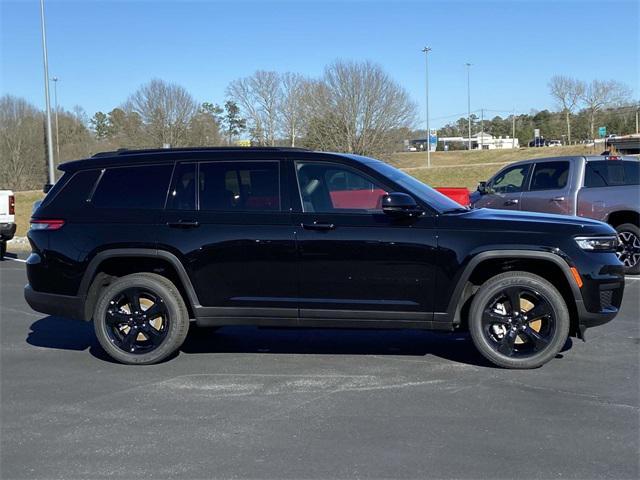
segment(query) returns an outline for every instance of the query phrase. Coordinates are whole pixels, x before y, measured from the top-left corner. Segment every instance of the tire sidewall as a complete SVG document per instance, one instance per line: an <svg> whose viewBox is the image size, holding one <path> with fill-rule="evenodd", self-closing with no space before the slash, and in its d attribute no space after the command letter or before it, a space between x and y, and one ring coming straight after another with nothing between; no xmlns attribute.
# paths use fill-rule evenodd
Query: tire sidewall
<svg viewBox="0 0 640 480"><path fill-rule="evenodd" d="M496 365L506 368L519 368L524 369L540 367L555 357L564 345L568 336L570 323L568 310L565 301L558 291L549 282L532 274L520 275L502 274L486 282L477 293L471 305L469 317L469 329L473 342L483 356ZM555 321L555 332L550 344L542 351L532 356L524 358L509 357L498 352L494 349L484 334L482 323L482 313L488 302L504 289L513 286L528 288L533 290L549 303L552 309Z"/></svg>
<svg viewBox="0 0 640 480"><path fill-rule="evenodd" d="M156 275L145 275L135 274L116 280L103 291L96 305L94 316L94 329L100 344L109 356L122 363L131 364L150 364L159 362L174 353L183 343L188 329L189 319L183 302L177 290L168 280ZM130 287L136 287L148 290L159 296L163 301L167 308L169 316L169 330L161 345L150 352L143 354L134 354L125 352L113 344L108 333L105 318L110 300L120 292ZM160 277L161 280L152 277Z"/></svg>

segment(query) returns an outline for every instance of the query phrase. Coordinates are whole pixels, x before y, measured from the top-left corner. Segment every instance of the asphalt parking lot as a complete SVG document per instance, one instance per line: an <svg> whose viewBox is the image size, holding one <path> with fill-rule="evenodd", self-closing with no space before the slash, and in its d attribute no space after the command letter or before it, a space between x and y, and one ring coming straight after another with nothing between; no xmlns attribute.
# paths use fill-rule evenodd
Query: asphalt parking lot
<svg viewBox="0 0 640 480"><path fill-rule="evenodd" d="M482 359L465 336L412 331L303 330L226 327L215 332L192 330L179 356L160 365L133 368L110 362L97 344L91 324L36 314L23 301L22 289L26 281L23 262L9 260L0 263L1 478L10 478L357 478L639 478L640 279L628 280L622 312L613 322L588 332L588 342L573 340L556 360L535 371L510 371L493 368Z"/></svg>

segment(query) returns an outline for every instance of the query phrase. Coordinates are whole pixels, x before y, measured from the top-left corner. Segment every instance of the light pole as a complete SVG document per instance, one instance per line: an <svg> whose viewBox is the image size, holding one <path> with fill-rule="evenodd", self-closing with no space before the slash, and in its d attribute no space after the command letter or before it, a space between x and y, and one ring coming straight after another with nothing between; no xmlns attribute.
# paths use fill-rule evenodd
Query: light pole
<svg viewBox="0 0 640 480"><path fill-rule="evenodd" d="M468 150L471 150L471 119L470 114L471 116L470 103L470 69L471 63L466 63L467 71L467 83L468 117Z"/></svg>
<svg viewBox="0 0 640 480"><path fill-rule="evenodd" d="M54 82L54 103L55 115L56 137L56 157L58 162L60 162L59 137L59 133L58 110L58 104L57 87L57 83L59 79L56 75L50 80Z"/></svg>
<svg viewBox="0 0 640 480"><path fill-rule="evenodd" d="M432 50L431 47L425 46L422 50L425 54L425 62L426 84L426 118L427 140L427 165L429 169L431 167L430 148L430 133L429 110L429 88L428 65L428 53Z"/></svg>
<svg viewBox="0 0 640 480"><path fill-rule="evenodd" d="M40 0L41 27L44 71L45 91L46 117L47 137L48 159L48 183L52 185L55 181L55 175L53 153L52 133L51 122L51 114L49 88L49 80L48 59L46 39L45 17L44 6L44 0Z"/></svg>

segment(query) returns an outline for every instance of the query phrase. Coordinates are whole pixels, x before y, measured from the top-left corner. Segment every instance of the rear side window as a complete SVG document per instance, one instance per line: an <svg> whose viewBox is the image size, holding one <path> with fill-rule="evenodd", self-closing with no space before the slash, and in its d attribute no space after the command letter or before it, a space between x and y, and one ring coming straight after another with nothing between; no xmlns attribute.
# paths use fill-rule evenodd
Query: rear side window
<svg viewBox="0 0 640 480"><path fill-rule="evenodd" d="M601 161L587 162L585 173L585 177L584 186L589 188L613 186L636 185L640 185L640 162L610 160L608 161Z"/></svg>
<svg viewBox="0 0 640 480"><path fill-rule="evenodd" d="M91 202L99 208L163 209L173 165L155 165L151 166L119 167L106 169L99 182Z"/></svg>
<svg viewBox="0 0 640 480"><path fill-rule="evenodd" d="M204 162L199 165L199 210L218 211L280 211L279 163L274 161L270 162Z"/></svg>
<svg viewBox="0 0 640 480"><path fill-rule="evenodd" d="M86 170L73 173L70 179L63 184L59 192L50 191L55 195L45 204L52 203L57 208L64 210L69 210L79 208L86 204L93 190L95 184L100 174L100 170Z"/></svg>
<svg viewBox="0 0 640 480"><path fill-rule="evenodd" d="M569 162L563 161L558 162L549 162L539 163L535 165L530 188L531 191L542 190L547 190L562 189L566 187L568 181L569 169Z"/></svg>
<svg viewBox="0 0 640 480"><path fill-rule="evenodd" d="M196 178L197 172L195 162L188 164L178 164L175 170L174 177L174 181L167 202L167 209L192 210L196 210Z"/></svg>

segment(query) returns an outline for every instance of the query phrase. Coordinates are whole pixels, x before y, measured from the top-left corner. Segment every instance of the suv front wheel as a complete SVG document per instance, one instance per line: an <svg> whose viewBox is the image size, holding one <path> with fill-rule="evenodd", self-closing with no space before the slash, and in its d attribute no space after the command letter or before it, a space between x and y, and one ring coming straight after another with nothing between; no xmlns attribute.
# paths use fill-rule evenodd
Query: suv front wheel
<svg viewBox="0 0 640 480"><path fill-rule="evenodd" d="M138 273L119 278L102 291L94 312L94 327L99 343L109 356L124 364L151 364L159 362L178 350L185 340L189 326L189 315L185 304L178 290L172 282L160 275L149 273Z"/></svg>
<svg viewBox="0 0 640 480"><path fill-rule="evenodd" d="M471 304L469 316L469 327L471 336L476 347L485 358L500 367L526 369L540 367L558 354L567 339L570 325L569 313L564 299L555 287L545 279L527 272L508 272L496 276L485 282L477 292Z"/></svg>

